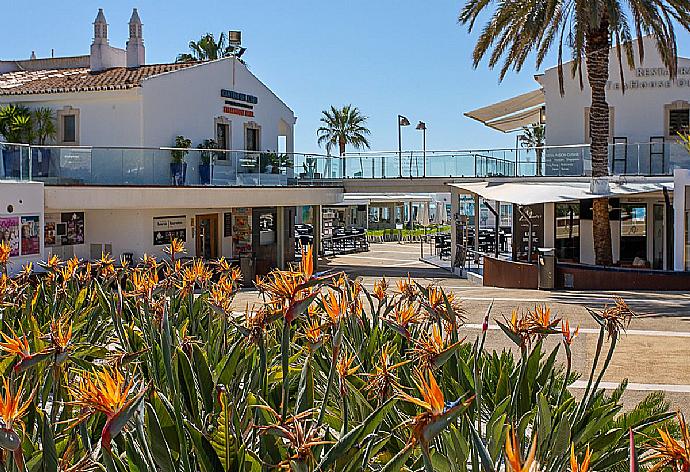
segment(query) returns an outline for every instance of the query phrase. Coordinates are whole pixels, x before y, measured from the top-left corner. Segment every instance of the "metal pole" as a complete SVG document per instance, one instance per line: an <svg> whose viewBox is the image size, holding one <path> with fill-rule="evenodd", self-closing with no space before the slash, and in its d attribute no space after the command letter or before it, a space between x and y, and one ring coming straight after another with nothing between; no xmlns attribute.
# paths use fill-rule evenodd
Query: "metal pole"
<svg viewBox="0 0 690 472"><path fill-rule="evenodd" d="M402 177L402 154L401 133L401 115L398 115L397 119L398 131L398 146L399 168L399 177Z"/></svg>
<svg viewBox="0 0 690 472"><path fill-rule="evenodd" d="M426 177L426 164L427 166L426 157L426 125L423 129L423 176Z"/></svg>

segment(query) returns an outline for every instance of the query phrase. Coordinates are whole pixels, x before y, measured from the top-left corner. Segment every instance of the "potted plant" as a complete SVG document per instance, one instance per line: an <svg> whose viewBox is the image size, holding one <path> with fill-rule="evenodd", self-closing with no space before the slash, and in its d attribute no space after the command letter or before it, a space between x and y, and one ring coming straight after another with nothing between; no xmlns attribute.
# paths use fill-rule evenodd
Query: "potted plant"
<svg viewBox="0 0 690 472"><path fill-rule="evenodd" d="M218 149L217 143L212 139L206 139L196 147L202 150L200 155L199 174L199 183L202 185L208 185L211 181L211 163L216 159L216 152L212 151L214 149Z"/></svg>
<svg viewBox="0 0 690 472"><path fill-rule="evenodd" d="M281 154L271 151L267 151L269 152L262 153L260 161L260 173L268 173L270 166L270 173L275 174L279 174L281 167L285 167L290 166L292 162L290 158L287 154Z"/></svg>
<svg viewBox="0 0 690 472"><path fill-rule="evenodd" d="M176 150L171 151L171 161L170 166L172 185L177 186L184 185L186 174L187 164L185 161L185 156L189 153L189 149L192 145L191 140L187 139L183 136L179 135L175 139L174 147Z"/></svg>

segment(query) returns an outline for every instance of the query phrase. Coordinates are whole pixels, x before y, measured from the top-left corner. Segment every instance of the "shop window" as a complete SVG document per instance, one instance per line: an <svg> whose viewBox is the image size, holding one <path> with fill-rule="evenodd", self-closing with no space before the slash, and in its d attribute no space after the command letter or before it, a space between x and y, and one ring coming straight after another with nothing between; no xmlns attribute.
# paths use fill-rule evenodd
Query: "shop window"
<svg viewBox="0 0 690 472"><path fill-rule="evenodd" d="M680 133L687 133L690 126L690 109L679 109L677 110L669 110L669 123L668 136L674 136Z"/></svg>
<svg viewBox="0 0 690 472"><path fill-rule="evenodd" d="M556 255L559 260L579 261L580 240L579 233L580 207L579 203L555 204L555 243Z"/></svg>
<svg viewBox="0 0 690 472"><path fill-rule="evenodd" d="M230 139L230 125L226 123L216 122L216 143L219 149L225 150L229 150L231 148ZM219 153L218 159L223 160L227 159L226 153Z"/></svg>
<svg viewBox="0 0 690 472"><path fill-rule="evenodd" d="M620 225L620 260L624 263L635 263L637 258L637 263L644 262L646 265L647 253L647 212L646 205L638 203L636 204L621 204Z"/></svg>

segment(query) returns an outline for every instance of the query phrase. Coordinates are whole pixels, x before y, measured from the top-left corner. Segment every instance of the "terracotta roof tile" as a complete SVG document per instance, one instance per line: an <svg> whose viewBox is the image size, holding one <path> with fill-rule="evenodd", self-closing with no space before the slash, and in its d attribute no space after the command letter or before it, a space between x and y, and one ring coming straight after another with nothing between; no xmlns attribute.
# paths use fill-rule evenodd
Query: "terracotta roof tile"
<svg viewBox="0 0 690 472"><path fill-rule="evenodd" d="M132 88L140 86L142 81L149 77L185 68L198 63L174 63L170 64L160 64L146 65L136 68L118 67L92 73L88 68L78 68L12 72L0 74L0 95L18 95L92 91L119 90Z"/></svg>

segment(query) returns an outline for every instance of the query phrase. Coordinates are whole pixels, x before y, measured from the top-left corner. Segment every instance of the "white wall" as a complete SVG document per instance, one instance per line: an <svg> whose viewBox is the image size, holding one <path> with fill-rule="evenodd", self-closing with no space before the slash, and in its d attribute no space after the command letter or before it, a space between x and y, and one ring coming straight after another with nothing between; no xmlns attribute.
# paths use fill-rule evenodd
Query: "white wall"
<svg viewBox="0 0 690 472"><path fill-rule="evenodd" d="M244 124L254 120L261 128L261 150L277 150L281 119L290 126L286 146L287 153L293 151L292 127L296 121L293 112L241 63L231 58L227 58L152 77L142 82L144 146L170 146L178 134L192 140L194 146L205 139L215 138L214 118L225 117L231 121L232 150L245 150L244 135ZM254 107L254 118L223 113L226 98L221 97L221 88L257 96L258 102Z"/></svg>
<svg viewBox="0 0 690 472"><path fill-rule="evenodd" d="M0 217L19 217L21 223L21 216L26 215L38 215L40 231L39 235L40 241L40 251L39 255L11 257L8 266L8 273L11 275L21 270L24 265L30 262L38 262L43 258L44 252L43 230L44 212L44 197L43 184L36 182L20 182L0 181Z"/></svg>
<svg viewBox="0 0 690 472"><path fill-rule="evenodd" d="M90 146L130 146L135 147L143 145L140 112L140 98L138 89L127 90L108 92L110 91L35 95L2 97L2 103L23 103L31 108L44 107L52 108L56 112L68 106L79 110L79 144Z"/></svg>
<svg viewBox="0 0 690 472"><path fill-rule="evenodd" d="M235 150L245 149L244 136L244 124L253 121L260 126L261 150L278 150L278 135L286 135L285 151L294 152L294 126L296 119L292 110L240 62L230 57L151 77L142 81L142 86L126 90L14 96L3 97L1 103L22 103L32 107L50 107L56 111L70 106L79 110L79 144L90 146L147 147L171 147L177 134L191 139L194 147L205 139L215 138L215 118L224 117L231 121L231 148ZM258 102L254 107L254 117L246 117L222 112L226 98L221 97L221 88L257 96Z"/></svg>
<svg viewBox="0 0 690 472"><path fill-rule="evenodd" d="M624 56L624 79L628 85L624 94L620 87L620 75L615 49L610 54L609 79L609 87L607 91L607 99L609 106L614 107L614 137L628 137L628 143L648 143L651 136L664 136L664 106L678 100L690 101L690 75L686 70L679 76L677 81L669 83L670 87L640 87L642 81L647 85L655 81L667 82L669 77L637 77L635 68L629 68ZM538 79L545 89L547 121L547 145L581 144L585 142L585 108L591 105L591 92L583 65L583 87L581 90L578 76L571 78L569 62L564 67L564 78L565 96L560 96L557 68L549 69ZM663 68L662 62L654 45L650 38L645 38L644 48L645 58L641 64L636 52L636 68ZM690 67L690 59L678 58L679 68ZM636 81L638 87L632 88Z"/></svg>
<svg viewBox="0 0 690 472"><path fill-rule="evenodd" d="M91 210L85 212L85 245L75 246L75 255L81 258L88 259L90 255L90 244L111 244L114 258L118 259L123 252L133 252L135 261L140 259L144 253L160 258L165 256L163 251L165 245L153 245L153 219L159 217L185 216L187 221L186 232L186 254L191 257L196 255L194 231L192 220L197 215L210 214L214 213L218 214L218 225L220 248L220 255L228 258L232 256L232 239L223 237L223 213L232 209L218 210L214 209L182 210L176 209L159 209L153 210L128 211L124 210Z"/></svg>

